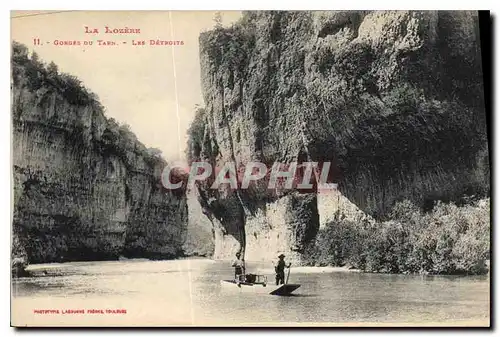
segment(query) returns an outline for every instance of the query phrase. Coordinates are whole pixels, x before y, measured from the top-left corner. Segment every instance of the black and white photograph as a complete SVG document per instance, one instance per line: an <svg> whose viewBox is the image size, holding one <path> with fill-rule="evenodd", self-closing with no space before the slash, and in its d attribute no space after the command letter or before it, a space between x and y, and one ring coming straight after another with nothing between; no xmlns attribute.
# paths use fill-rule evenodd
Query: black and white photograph
<svg viewBox="0 0 500 337"><path fill-rule="evenodd" d="M490 327L491 213L491 85L484 75L491 74L491 12L468 10L247 10L241 11L147 10L95 11L74 10L16 10L10 12L11 225L11 327Z"/></svg>

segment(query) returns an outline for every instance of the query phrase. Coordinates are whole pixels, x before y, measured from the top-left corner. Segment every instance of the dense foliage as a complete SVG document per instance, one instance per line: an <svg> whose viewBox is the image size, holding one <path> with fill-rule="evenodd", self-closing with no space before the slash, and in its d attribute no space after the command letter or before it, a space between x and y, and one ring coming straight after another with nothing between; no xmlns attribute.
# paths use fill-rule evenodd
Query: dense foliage
<svg viewBox="0 0 500 337"><path fill-rule="evenodd" d="M62 95L69 103L77 105L87 105L95 102L98 98L96 94L85 88L80 80L76 76L66 73L59 72L57 65L52 62L46 65L40 60L38 54L33 51L30 56L27 46L14 41L12 44L12 77L15 85L23 78L27 79L26 84L30 90L37 90L43 87L56 91Z"/></svg>
<svg viewBox="0 0 500 337"><path fill-rule="evenodd" d="M408 201L397 203L392 210L391 220L377 223L358 223L342 220L331 222L319 232L314 246L309 249L309 265L320 265L347 266L370 272L404 273L457 274L481 274L487 272L485 261L489 259L490 249L490 199L483 199L458 206L452 203L437 203L431 212L425 213Z"/></svg>
<svg viewBox="0 0 500 337"><path fill-rule="evenodd" d="M253 14L244 13L242 19L227 28L223 28L220 17L214 18L215 26L213 31L202 33L200 36L200 47L203 53L207 53L212 60L219 66L220 65L242 74L247 71L249 59L249 54L247 51L253 49L256 36L255 27L249 18Z"/></svg>

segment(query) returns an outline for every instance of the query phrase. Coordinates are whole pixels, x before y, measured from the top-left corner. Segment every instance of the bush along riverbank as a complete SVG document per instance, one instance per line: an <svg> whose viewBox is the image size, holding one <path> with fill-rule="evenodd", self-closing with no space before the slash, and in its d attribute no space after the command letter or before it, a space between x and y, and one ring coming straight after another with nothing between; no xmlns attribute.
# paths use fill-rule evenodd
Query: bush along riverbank
<svg viewBox="0 0 500 337"><path fill-rule="evenodd" d="M490 258L490 198L473 201L469 200L459 205L452 203L437 203L430 212L424 212L409 201L397 203L392 210L389 220L382 222L363 222L359 223L343 220L332 221L319 231L316 241L309 249L307 264L315 266L347 266L367 272L476 275L488 273L488 269L485 262Z"/></svg>

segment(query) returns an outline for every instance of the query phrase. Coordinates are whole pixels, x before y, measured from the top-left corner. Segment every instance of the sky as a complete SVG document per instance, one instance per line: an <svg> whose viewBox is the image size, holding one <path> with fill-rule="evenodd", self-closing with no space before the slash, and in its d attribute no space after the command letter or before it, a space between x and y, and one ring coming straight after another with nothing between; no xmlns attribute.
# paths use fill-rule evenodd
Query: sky
<svg viewBox="0 0 500 337"><path fill-rule="evenodd" d="M54 61L58 66L60 72L66 72L77 76L85 86L98 95L106 110L106 116L114 118L119 122L128 124L141 142L148 147L160 148L166 161L183 159L187 139L186 132L194 115L195 104L204 105L201 92L198 38L200 33L213 28L215 11L72 11L48 14L40 11L11 11L11 38L26 45L29 49L37 52L41 60L47 63ZM230 25L242 15L240 11L221 11L223 25ZM141 30L139 34L105 34L105 25L111 29L128 27ZM152 39L182 41L184 45L149 45ZM81 45L55 45L57 41L80 41ZM98 45L97 40L114 41L117 45ZM99 34L87 34L85 26L90 31L97 27ZM145 45L133 45L133 41L145 41ZM92 46L85 46L83 41L93 41ZM40 44L35 44L35 39L39 39Z"/></svg>

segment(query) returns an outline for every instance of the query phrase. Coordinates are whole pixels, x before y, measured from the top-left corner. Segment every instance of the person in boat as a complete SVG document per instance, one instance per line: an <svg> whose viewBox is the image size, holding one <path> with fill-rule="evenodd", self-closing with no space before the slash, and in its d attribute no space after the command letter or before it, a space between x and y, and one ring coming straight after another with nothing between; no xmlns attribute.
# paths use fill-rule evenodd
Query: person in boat
<svg viewBox="0 0 500 337"><path fill-rule="evenodd" d="M290 262L287 266L284 260L285 256L283 253L278 256L279 260L278 262L275 266L276 278L276 285L283 284L285 283L285 268L290 268L291 264Z"/></svg>
<svg viewBox="0 0 500 337"><path fill-rule="evenodd" d="M245 264L244 259L241 258L241 254L242 253L238 252L236 254L236 258L237 259L232 262L232 267L236 268L235 269L235 280L238 285L243 281L244 281L245 269Z"/></svg>

